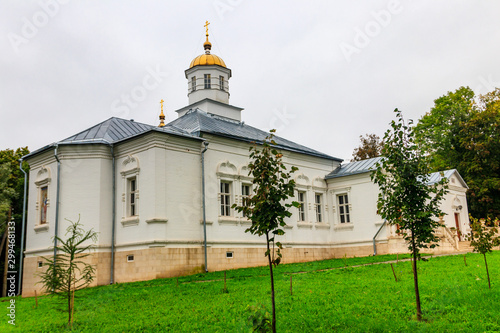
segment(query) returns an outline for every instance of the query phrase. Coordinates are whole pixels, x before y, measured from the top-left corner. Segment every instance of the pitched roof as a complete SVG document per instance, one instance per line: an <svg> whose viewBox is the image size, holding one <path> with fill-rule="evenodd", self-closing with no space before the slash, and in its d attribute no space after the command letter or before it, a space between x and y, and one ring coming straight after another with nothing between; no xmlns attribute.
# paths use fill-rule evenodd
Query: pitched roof
<svg viewBox="0 0 500 333"><path fill-rule="evenodd" d="M325 177L325 179L329 179L353 175L358 174L366 173L370 172L376 168L376 164L384 158L382 157L377 157L369 159L353 162L341 165ZM430 174L428 180L426 184L430 185L434 184L438 182L443 178L450 179L453 175L457 175L456 176L463 187L468 188L467 184L465 182L456 169L450 169L450 170L435 172Z"/></svg>
<svg viewBox="0 0 500 333"><path fill-rule="evenodd" d="M141 123L130 120L112 117L87 129L67 138L55 143L50 144L32 152L24 157L30 157L57 145L86 144L112 144L152 131L162 132L191 138L199 140L200 138L192 135L187 132L175 127L167 126L161 128L156 126Z"/></svg>
<svg viewBox="0 0 500 333"><path fill-rule="evenodd" d="M211 114L197 108L189 111L181 117L169 123L168 125L195 135L200 136L202 132L230 138L242 141L251 142L263 142L269 133L248 125L242 122ZM343 159L336 158L277 136L274 137L277 148L285 150L333 160L341 162Z"/></svg>
<svg viewBox="0 0 500 333"><path fill-rule="evenodd" d="M371 171L375 169L377 164L383 157L376 157L374 158L368 159L360 161L353 162L341 165L334 170L325 177L325 179L329 179L358 174L366 173Z"/></svg>

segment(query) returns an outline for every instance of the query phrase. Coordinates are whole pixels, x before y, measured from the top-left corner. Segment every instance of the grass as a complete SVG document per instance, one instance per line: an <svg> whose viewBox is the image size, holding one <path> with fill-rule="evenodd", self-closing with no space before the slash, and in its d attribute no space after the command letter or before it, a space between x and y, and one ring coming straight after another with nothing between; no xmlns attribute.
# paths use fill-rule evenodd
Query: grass
<svg viewBox="0 0 500 333"><path fill-rule="evenodd" d="M401 262L393 265L400 282L395 282L390 264L354 266L395 259L395 256L383 256L328 260L308 263L281 265L277 267L275 276L277 301L277 327L279 332L323 332L332 330L350 332L500 332L500 252L496 251L487 257L492 279L492 290L488 289L483 258L477 254L467 254L467 267L462 255L430 258L419 262L419 276L424 322L416 322L412 271L410 262ZM266 267L227 271L227 293L223 292L223 272L218 272L180 277L178 287L176 278L165 279L90 288L76 292L74 332L249 332L249 306L263 304L270 310L270 283ZM39 307L34 309L35 298L16 298L16 327L7 324L4 305L1 313L0 331L39 332L58 332L66 330L67 314L58 310L57 299L47 296L38 298ZM290 276L293 276L293 295L290 295Z"/></svg>

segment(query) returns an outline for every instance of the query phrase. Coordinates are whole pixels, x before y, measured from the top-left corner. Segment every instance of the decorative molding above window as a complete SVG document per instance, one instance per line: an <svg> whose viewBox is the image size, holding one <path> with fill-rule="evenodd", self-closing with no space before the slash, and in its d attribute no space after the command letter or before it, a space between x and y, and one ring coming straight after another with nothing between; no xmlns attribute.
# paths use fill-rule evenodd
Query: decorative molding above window
<svg viewBox="0 0 500 333"><path fill-rule="evenodd" d="M324 179L320 177L316 177L313 181L312 186L314 190L325 191L327 190L327 185Z"/></svg>
<svg viewBox="0 0 500 333"><path fill-rule="evenodd" d="M132 155L127 155L127 156L122 163L122 169L120 173L121 173L122 177L125 177L139 173L140 169L139 161L137 157Z"/></svg>
<svg viewBox="0 0 500 333"><path fill-rule="evenodd" d="M235 165L226 160L226 161L219 163L217 167L217 174L219 177L222 176L233 178L237 178L238 174L237 169Z"/></svg>
<svg viewBox="0 0 500 333"><path fill-rule="evenodd" d="M294 179L297 187L306 187L310 186L309 178L302 173L297 175L296 175Z"/></svg>
<svg viewBox="0 0 500 333"><path fill-rule="evenodd" d="M35 185L39 186L46 185L50 184L51 178L51 172L49 167L42 166L42 167L38 172L35 179Z"/></svg>

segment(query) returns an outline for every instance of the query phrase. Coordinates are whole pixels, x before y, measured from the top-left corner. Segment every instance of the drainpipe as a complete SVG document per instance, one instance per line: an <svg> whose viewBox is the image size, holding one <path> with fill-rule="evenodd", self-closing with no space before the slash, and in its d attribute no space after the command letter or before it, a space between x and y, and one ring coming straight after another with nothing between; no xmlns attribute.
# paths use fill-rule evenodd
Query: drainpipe
<svg viewBox="0 0 500 333"><path fill-rule="evenodd" d="M116 209L116 182L115 165L115 161L114 148L112 144L110 144L110 148L112 160L112 224L111 247L111 256L110 279L110 284L114 284L114 277L115 255L115 231Z"/></svg>
<svg viewBox="0 0 500 333"><path fill-rule="evenodd" d="M21 240L20 259L19 263L20 263L19 269L18 282L18 294L16 295L21 295L22 283L23 261L24 255L24 251L25 229L26 208L27 186L27 180L28 176L26 172L24 171L22 165L23 161L22 157L20 160L19 158L20 165L20 169L24 174L24 185L23 206L22 223Z"/></svg>
<svg viewBox="0 0 500 333"><path fill-rule="evenodd" d="M202 175L202 196L203 216L203 220L204 242L204 255L205 267L205 271L208 272L207 259L207 246L206 225L206 215L205 194L205 182L204 161L204 153L207 151L209 143L206 140L202 143L204 144L204 148L201 153Z"/></svg>
<svg viewBox="0 0 500 333"><path fill-rule="evenodd" d="M387 222L384 218L384 221L380 228L378 230L376 234L374 235L373 240L373 246L374 254L372 255L376 256L377 255L376 242L376 238L384 226L385 226Z"/></svg>
<svg viewBox="0 0 500 333"><path fill-rule="evenodd" d="M55 220L54 233L54 268L56 263L57 245L58 230L59 210L59 205L60 183L60 167L61 163L57 154L58 154L58 144L55 144L54 156L57 162L57 174L56 195Z"/></svg>

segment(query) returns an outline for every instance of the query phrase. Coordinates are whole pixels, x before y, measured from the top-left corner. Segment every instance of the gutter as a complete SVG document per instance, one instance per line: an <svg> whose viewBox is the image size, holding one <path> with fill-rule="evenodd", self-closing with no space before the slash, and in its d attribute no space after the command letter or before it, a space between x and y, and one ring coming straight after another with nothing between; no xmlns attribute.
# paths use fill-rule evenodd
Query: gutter
<svg viewBox="0 0 500 333"><path fill-rule="evenodd" d="M114 284L114 277L115 255L115 237L116 229L115 225L116 215L116 178L115 161L114 148L112 144L108 143L110 146L111 155L112 159L112 224L111 247L111 252L110 275L110 284Z"/></svg>
<svg viewBox="0 0 500 333"><path fill-rule="evenodd" d="M18 282L18 296L21 294L22 284L23 262L24 256L25 227L26 229L26 208L27 186L27 181L28 175L23 169L22 165L23 161L23 158L19 159L20 164L19 168L24 174L24 181L23 204L22 225L21 238L20 259L19 263L20 263L19 269Z"/></svg>
<svg viewBox="0 0 500 333"><path fill-rule="evenodd" d="M373 238L373 246L374 254L372 255L376 256L377 255L376 242L376 238L384 226L385 226L387 222L384 218L384 222L383 223L380 227L376 233Z"/></svg>
<svg viewBox="0 0 500 333"><path fill-rule="evenodd" d="M201 153L202 175L202 196L203 216L203 220L204 242L204 254L205 268L205 272L208 272L207 259L207 245L206 224L206 213L205 192L205 180L204 159L204 153L207 151L209 143L206 140L202 143L204 144L204 148Z"/></svg>
<svg viewBox="0 0 500 333"><path fill-rule="evenodd" d="M57 245L58 229L59 213L59 206L60 184L60 167L61 163L57 154L58 146L56 143L54 151L54 156L57 162L57 174L56 195L56 200L55 217L54 238L54 250L53 254L54 258L54 268L56 263Z"/></svg>

